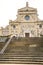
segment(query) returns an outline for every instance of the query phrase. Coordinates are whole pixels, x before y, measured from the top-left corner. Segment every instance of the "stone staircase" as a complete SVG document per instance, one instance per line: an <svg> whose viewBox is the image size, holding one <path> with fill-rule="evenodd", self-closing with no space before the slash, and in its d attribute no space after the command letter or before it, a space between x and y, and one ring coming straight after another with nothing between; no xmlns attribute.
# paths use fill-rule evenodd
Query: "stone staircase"
<svg viewBox="0 0 43 65"><path fill-rule="evenodd" d="M34 42L34 40L31 39L29 40L28 38L23 38L23 39L16 39L16 38L12 38L11 42L9 44L5 50L3 54L0 54L0 62L2 64L4 63L4 64L7 63L7 64L10 64L11 63L12 64L13 63L13 64L43 64L43 43L40 43L41 45L38 46L37 47L29 47L30 42L32 44L32 43L35 44L36 43L39 44L39 43L37 43L37 42L43 42L42 39L39 40L39 39L38 40L35 40L36 42ZM35 38L34 39L35 39ZM31 41L30 40L31 40ZM26 45L27 44L27 45Z"/></svg>
<svg viewBox="0 0 43 65"><path fill-rule="evenodd" d="M0 53L0 54L4 53L5 50L11 41L13 37L14 36L11 36L2 49Z"/></svg>
<svg viewBox="0 0 43 65"><path fill-rule="evenodd" d="M15 51L11 53L12 52L6 53L4 53L0 55L0 63L8 63L21 64L35 64L33 63L38 64L40 63L41 65L43 62L43 54L40 50L40 52L35 50L33 52L32 49L28 51L23 50L25 51L19 50Z"/></svg>

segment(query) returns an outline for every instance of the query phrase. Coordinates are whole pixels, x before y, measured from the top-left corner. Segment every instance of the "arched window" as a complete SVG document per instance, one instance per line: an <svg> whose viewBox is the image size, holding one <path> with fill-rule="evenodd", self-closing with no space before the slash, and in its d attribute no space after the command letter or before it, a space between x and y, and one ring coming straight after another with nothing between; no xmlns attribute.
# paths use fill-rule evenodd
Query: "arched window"
<svg viewBox="0 0 43 65"><path fill-rule="evenodd" d="M40 24L39 27L42 28L42 24Z"/></svg>
<svg viewBox="0 0 43 65"><path fill-rule="evenodd" d="M13 25L13 29L14 28L17 26Z"/></svg>

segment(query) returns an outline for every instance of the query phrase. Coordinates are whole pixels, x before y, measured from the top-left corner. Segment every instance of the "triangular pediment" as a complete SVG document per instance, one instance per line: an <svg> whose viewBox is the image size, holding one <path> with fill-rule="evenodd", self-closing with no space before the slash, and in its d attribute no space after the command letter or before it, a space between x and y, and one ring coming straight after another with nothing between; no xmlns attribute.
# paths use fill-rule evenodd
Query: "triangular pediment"
<svg viewBox="0 0 43 65"><path fill-rule="evenodd" d="M36 11L38 9L34 8L28 6L28 2L26 2L26 7L24 7L20 9L18 9L19 12L28 11Z"/></svg>

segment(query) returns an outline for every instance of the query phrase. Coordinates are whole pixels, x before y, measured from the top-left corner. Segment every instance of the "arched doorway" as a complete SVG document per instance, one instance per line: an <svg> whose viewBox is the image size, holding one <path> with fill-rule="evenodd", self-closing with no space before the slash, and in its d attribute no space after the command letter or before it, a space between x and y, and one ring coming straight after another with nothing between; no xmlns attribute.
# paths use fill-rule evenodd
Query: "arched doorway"
<svg viewBox="0 0 43 65"><path fill-rule="evenodd" d="M29 33L25 33L25 37L29 37Z"/></svg>

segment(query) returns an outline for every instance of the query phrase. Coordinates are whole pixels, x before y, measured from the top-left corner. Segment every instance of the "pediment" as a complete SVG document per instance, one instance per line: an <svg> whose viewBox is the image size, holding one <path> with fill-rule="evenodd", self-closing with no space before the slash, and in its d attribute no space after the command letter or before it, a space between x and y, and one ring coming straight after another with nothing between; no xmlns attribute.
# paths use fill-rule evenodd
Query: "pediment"
<svg viewBox="0 0 43 65"><path fill-rule="evenodd" d="M18 12L22 12L31 11L38 11L36 10L38 9L34 8L28 6L28 2L26 2L26 7L24 7L20 9L18 9Z"/></svg>
<svg viewBox="0 0 43 65"><path fill-rule="evenodd" d="M22 12L29 11L38 11L34 8L30 7L27 7L29 8L26 7L19 9L18 12Z"/></svg>

